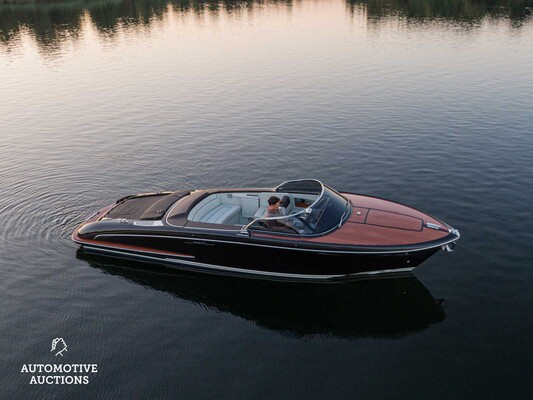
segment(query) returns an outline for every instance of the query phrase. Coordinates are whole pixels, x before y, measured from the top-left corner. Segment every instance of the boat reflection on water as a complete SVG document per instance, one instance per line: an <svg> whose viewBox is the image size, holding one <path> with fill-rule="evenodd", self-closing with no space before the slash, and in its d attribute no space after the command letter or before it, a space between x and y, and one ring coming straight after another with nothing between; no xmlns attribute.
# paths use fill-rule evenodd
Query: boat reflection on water
<svg viewBox="0 0 533 400"><path fill-rule="evenodd" d="M220 312L228 313L252 322L261 328L277 332L287 337L303 338L316 336L355 339L367 337L376 338L401 338L421 331L447 318L441 300L436 300L415 276L390 279L379 279L338 283L297 283L247 279L186 272L175 272L167 268L144 264L137 262L110 258L99 255L90 255L78 250L77 258L86 261L93 267L100 269L105 273L122 277L133 283L171 294L180 299Z"/></svg>

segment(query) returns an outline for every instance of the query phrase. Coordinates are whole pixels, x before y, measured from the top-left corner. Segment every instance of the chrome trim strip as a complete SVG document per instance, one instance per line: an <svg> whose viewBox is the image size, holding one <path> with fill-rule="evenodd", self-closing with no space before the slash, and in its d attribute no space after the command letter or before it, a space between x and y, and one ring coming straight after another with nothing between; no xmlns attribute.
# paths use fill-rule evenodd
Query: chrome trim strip
<svg viewBox="0 0 533 400"><path fill-rule="evenodd" d="M455 241L459 238L455 238L443 243L436 245L410 250L382 251L367 252L361 251L328 250L322 250L306 249L295 247L288 247L268 245L252 243L229 241L191 237L170 236L156 235L123 234L100 234L95 237L95 239L108 236L115 237L119 236L124 237L149 237L166 238L188 240L197 240L221 243L227 243L237 245L244 245L264 247L289 250L326 253L347 254L394 254L415 252L427 250L437 247L440 247Z"/></svg>
<svg viewBox="0 0 533 400"><path fill-rule="evenodd" d="M414 270L415 267L409 267L407 268L389 269L374 271L370 271L357 273L348 275L348 276L369 275L385 274L390 273L397 273L408 272Z"/></svg>
<svg viewBox="0 0 533 400"><path fill-rule="evenodd" d="M412 271L415 267L407 268L391 269L375 271L370 271L351 274L337 275L321 275L301 274L297 274L274 272L251 270L224 266L177 259L173 259L167 257L163 260L159 258L126 252L118 250L114 250L102 249L97 247L85 246L89 249L100 250L107 252L119 254L123 254L160 261L166 261L178 264L183 264L217 270L246 274L291 278L319 279L323 280L336 278L357 276L407 272Z"/></svg>
<svg viewBox="0 0 533 400"><path fill-rule="evenodd" d="M241 225L234 225L237 227L234 229L219 229L215 228L197 227L193 226L189 227L185 225L184 226L180 226L174 225L169 224L169 225L180 228L185 229L190 229L207 230L221 232L232 232L234 233L239 231L243 228L242 227Z"/></svg>
<svg viewBox="0 0 533 400"><path fill-rule="evenodd" d="M93 212L89 217L85 218L84 222L87 222L88 221L100 213L100 210Z"/></svg>

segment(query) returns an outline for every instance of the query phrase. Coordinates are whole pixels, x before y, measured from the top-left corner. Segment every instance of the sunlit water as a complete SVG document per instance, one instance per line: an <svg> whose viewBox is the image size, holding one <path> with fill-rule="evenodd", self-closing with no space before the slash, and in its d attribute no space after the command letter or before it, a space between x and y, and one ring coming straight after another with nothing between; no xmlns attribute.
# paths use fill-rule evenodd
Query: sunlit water
<svg viewBox="0 0 533 400"><path fill-rule="evenodd" d="M305 0L297 2L78 1L0 4L0 398L229 398L336 398L525 399L532 394L533 345L531 308L533 297L531 200L533 196L533 26L531 1L478 2ZM82 257L68 237L74 227L94 210L128 194L150 190L213 187L272 186L285 179L315 177L341 190L371 194L410 204L458 227L463 235L454 254L437 254L416 271L416 278L320 287L153 273L149 267ZM58 363L49 349L54 337L63 337L70 347L60 363L98 363L100 369L87 386L29 385L29 375L19 373L23 363Z"/></svg>

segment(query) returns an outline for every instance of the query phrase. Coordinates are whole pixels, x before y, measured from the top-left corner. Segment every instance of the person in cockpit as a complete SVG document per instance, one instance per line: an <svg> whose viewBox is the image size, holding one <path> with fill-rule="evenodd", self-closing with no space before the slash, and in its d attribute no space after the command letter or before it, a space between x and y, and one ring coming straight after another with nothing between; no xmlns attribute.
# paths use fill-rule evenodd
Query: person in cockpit
<svg viewBox="0 0 533 400"><path fill-rule="evenodd" d="M285 215L283 211L280 207L280 198L276 196L271 196L268 200L268 206L265 212L264 216L265 218L276 217L281 217Z"/></svg>

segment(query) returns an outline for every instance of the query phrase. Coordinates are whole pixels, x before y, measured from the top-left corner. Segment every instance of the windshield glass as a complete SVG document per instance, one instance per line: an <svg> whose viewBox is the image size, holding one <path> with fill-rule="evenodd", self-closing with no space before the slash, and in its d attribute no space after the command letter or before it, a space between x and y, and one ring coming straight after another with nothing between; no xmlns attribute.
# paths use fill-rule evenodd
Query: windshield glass
<svg viewBox="0 0 533 400"><path fill-rule="evenodd" d="M326 186L323 186L323 191L316 201L304 210L302 210L287 216L264 218L260 218L253 221L247 228L251 229L293 234L308 235L319 234L330 230L339 225L348 211L349 204L347 200L335 191Z"/></svg>
<svg viewBox="0 0 533 400"><path fill-rule="evenodd" d="M305 211L304 216L305 220L314 231L316 233L320 233L328 231L337 225L339 225L344 214L347 210L348 201L337 193L326 186L325 185L323 195L310 207Z"/></svg>

